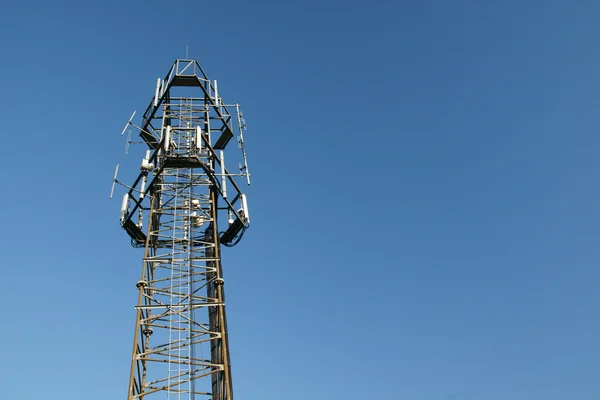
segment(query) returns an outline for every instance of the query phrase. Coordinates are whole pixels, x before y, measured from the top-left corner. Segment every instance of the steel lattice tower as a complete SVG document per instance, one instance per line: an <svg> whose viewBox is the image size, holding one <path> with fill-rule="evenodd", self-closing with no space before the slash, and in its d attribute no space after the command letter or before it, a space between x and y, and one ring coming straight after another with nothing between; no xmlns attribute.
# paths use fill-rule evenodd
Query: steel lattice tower
<svg viewBox="0 0 600 400"><path fill-rule="evenodd" d="M145 151L139 174L132 185L125 185L117 179L118 164L112 184L118 183L129 189L123 199L120 219L122 226L129 235L133 246L144 249L141 277L136 286L139 291L128 393L128 399L178 399L210 398L214 400L233 400L221 252L221 245L232 246L238 242L250 224L246 198L235 180L243 179L250 183L243 137L245 123L237 104L226 106L219 96L216 81L211 82L195 60L176 60L164 79L158 79L155 93L138 126L132 122L135 112L123 132L132 127L138 129ZM239 171L232 173L225 166L225 149L235 135L233 125L236 125L238 146L241 150L232 155L239 160ZM224 228L219 230L218 217L226 221ZM132 142L130 129L125 153Z"/></svg>

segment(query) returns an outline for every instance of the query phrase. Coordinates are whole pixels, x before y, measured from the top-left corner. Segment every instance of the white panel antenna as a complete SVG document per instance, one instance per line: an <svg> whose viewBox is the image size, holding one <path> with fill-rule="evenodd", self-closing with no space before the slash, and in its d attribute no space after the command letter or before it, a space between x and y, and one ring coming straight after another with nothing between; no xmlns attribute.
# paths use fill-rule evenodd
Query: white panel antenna
<svg viewBox="0 0 600 400"><path fill-rule="evenodd" d="M197 126L196 129L195 142L195 146L199 154L202 150L202 130L200 126Z"/></svg>
<svg viewBox="0 0 600 400"><path fill-rule="evenodd" d="M243 194L241 195L242 203L242 207L246 221L248 224L250 223L249 214L246 196L247 195Z"/></svg>
<svg viewBox="0 0 600 400"><path fill-rule="evenodd" d="M214 90L215 104L218 108L219 104L219 97L218 93L217 80L214 80Z"/></svg>
<svg viewBox="0 0 600 400"><path fill-rule="evenodd" d="M166 130L164 139L163 144L164 151L167 152L169 151L170 144L171 138L171 126L169 125Z"/></svg>
<svg viewBox="0 0 600 400"><path fill-rule="evenodd" d="M226 175L226 170L224 160L224 151L220 151L221 174L221 187L224 199L225 198L227 198Z"/></svg>
<svg viewBox="0 0 600 400"><path fill-rule="evenodd" d="M154 107L157 107L158 105L159 98L160 94L161 80L162 79L158 78L155 92L154 103Z"/></svg>
<svg viewBox="0 0 600 400"><path fill-rule="evenodd" d="M129 195L130 194L126 193L123 198L121 209L120 220L122 222L126 221L125 220L125 218L129 210Z"/></svg>

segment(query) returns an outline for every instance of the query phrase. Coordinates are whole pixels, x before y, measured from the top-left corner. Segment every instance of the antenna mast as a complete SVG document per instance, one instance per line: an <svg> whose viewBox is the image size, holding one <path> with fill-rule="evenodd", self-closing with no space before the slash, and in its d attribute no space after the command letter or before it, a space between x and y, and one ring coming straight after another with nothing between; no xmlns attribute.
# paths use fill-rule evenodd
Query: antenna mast
<svg viewBox="0 0 600 400"><path fill-rule="evenodd" d="M132 122L135 112L126 125L138 129L142 141L126 143L139 144L144 147L138 175L130 186L117 181L118 164L114 174L111 195L117 182L126 189L121 206L121 225L129 236L133 247L143 249L141 278L136 285L138 297L128 393L128 400L143 399L191 399L232 400L233 396L224 289L223 267L221 261L221 245L231 247L238 243L249 226L248 202L236 181L249 179L238 104L225 104L197 61L188 61L186 45L186 60L176 60L164 79L158 79L154 94L138 126ZM243 161L245 167L238 173L231 173L224 164L226 159ZM232 126L237 121L239 130L238 142L242 152L226 147L235 134Z"/></svg>

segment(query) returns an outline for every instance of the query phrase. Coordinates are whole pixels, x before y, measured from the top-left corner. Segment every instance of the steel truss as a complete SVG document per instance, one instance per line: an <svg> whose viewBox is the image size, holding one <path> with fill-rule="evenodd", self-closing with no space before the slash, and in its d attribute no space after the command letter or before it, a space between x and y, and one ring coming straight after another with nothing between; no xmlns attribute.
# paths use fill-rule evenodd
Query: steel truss
<svg viewBox="0 0 600 400"><path fill-rule="evenodd" d="M148 149L138 177L125 196L121 212L121 224L131 237L132 245L144 248L141 278L136 286L139 291L128 395L128 399L180 399L209 398L216 400L232 400L233 396L221 259L221 244L235 245L249 225L248 211L245 198L236 182L239 177L249 178L242 133L243 119L236 104L236 119L218 95L216 83L211 83L196 61L177 60L165 78L158 81L155 95L144 114L141 126L128 122L138 129ZM234 135L232 125L238 123L238 142L242 151L240 173L230 173L225 167L223 150ZM218 223L219 215L228 217L228 227L219 233Z"/></svg>

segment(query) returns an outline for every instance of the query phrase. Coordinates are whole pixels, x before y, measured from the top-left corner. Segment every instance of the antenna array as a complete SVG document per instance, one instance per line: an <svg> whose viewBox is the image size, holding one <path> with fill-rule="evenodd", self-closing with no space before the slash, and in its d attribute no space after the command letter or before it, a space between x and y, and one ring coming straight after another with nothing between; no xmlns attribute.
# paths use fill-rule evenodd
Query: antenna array
<svg viewBox="0 0 600 400"><path fill-rule="evenodd" d="M130 153L130 143L145 147L137 176L130 186L117 179L119 168L117 163L110 194L112 199L116 183L127 189L121 204L120 222L135 248L144 248L141 278L137 283L138 297L128 400L143 398L191 399L197 396L214 400L229 400L233 399L221 253L221 245L232 247L239 242L250 224L248 202L237 181L243 179L249 184L250 179L243 135L245 123L238 104L225 104L219 95L216 81L211 82L195 60L176 60L164 79L158 78L153 97L138 124L133 122L136 112L132 114L121 134L129 130L124 153ZM237 143L242 152L232 153L226 146L235 135L232 126L234 118L237 122ZM232 173L225 165L225 152L228 159L239 160L239 172ZM138 130L141 141L131 142L131 129ZM219 231L219 216L227 221L223 229Z"/></svg>

